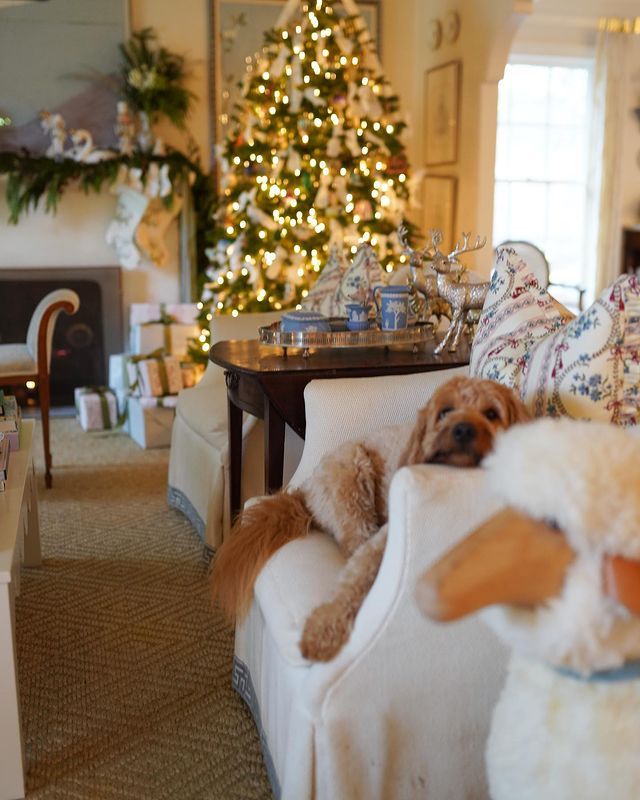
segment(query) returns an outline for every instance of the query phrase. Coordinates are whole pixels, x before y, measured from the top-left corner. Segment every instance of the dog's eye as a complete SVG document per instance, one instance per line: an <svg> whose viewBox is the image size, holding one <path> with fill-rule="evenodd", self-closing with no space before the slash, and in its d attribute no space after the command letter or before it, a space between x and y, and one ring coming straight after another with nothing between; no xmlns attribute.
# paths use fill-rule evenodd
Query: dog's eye
<svg viewBox="0 0 640 800"><path fill-rule="evenodd" d="M453 408L451 407L443 407L439 412L437 416L437 421L441 420L453 410Z"/></svg>
<svg viewBox="0 0 640 800"><path fill-rule="evenodd" d="M484 411L484 416L490 421L494 421L498 419L499 419L499 415L495 409L491 408L488 409Z"/></svg>

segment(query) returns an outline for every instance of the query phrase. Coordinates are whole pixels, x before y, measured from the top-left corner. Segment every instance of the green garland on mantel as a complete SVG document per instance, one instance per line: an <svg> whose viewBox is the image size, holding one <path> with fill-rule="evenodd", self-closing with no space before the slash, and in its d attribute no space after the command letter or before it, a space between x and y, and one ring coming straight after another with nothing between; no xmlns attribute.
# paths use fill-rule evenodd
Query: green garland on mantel
<svg viewBox="0 0 640 800"><path fill-rule="evenodd" d="M190 176L196 176L190 181L195 215L198 282L202 282L208 259L205 252L208 231L215 200L214 182L212 176L203 172L198 163L178 151L172 150L162 156L145 153L136 153L130 156L118 155L113 158L93 163L80 162L72 159L54 159L43 156L35 156L28 153L0 152L0 175L7 175L6 198L9 210L9 223L17 224L21 216L31 208L35 208L44 196L46 211L55 213L64 192L70 184L75 183L86 193L93 191L98 194L104 187L113 185L122 166L141 169L141 180L144 184L151 164L168 165L170 182L174 187L180 179L188 181ZM168 207L172 201L172 193L163 199Z"/></svg>
<svg viewBox="0 0 640 800"><path fill-rule="evenodd" d="M26 153L0 152L0 173L8 176L6 192L10 223L17 224L21 216L31 208L36 208L41 199L45 198L45 211L55 213L63 193L70 183L75 183L86 193L92 191L99 193L105 185L110 186L116 181L121 166L141 169L141 179L144 184L150 164L167 165L172 186L182 179L188 180L190 173L195 176L192 189L195 195L207 194L208 176L204 175L197 163L178 151L171 151L165 155L155 155L144 153L137 153L130 156L121 155L93 163L81 162L66 157L58 160L43 156L36 156ZM172 194L163 199L168 206L172 203Z"/></svg>

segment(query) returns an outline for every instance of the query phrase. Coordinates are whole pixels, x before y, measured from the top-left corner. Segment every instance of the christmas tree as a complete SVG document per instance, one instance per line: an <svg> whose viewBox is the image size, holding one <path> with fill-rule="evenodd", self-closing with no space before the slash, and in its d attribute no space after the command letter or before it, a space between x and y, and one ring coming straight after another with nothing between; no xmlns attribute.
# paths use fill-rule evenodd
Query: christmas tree
<svg viewBox="0 0 640 800"><path fill-rule="evenodd" d="M399 116L399 102L382 74L373 41L352 0L309 0L303 3L291 0L287 22L266 34L264 48L244 78L230 133L222 146L220 195L211 230L210 264L202 298L202 351L208 351L206 320L214 313L277 310L300 305L327 261L331 246L338 245L353 254L361 241L372 244L384 269L390 272L398 262L406 260L396 234L409 195L407 158L400 138L405 124Z"/></svg>

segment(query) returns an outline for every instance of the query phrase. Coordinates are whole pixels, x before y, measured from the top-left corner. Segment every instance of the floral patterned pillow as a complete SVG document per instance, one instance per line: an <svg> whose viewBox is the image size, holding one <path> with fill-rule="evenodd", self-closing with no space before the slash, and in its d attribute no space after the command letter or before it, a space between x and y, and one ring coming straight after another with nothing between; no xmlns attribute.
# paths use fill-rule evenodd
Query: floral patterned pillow
<svg viewBox="0 0 640 800"><path fill-rule="evenodd" d="M339 315L339 305L338 296L342 280L347 269L341 248L335 245L331 248L326 265L302 304L303 309L317 311L329 317Z"/></svg>
<svg viewBox="0 0 640 800"><path fill-rule="evenodd" d="M515 389L535 416L562 416L611 422L620 425L636 425L640 417L640 284L636 276L623 276L597 298L592 306L570 321L558 311L546 289L542 288L525 263L511 250L500 251L472 349L470 369L472 375L498 381Z"/></svg>

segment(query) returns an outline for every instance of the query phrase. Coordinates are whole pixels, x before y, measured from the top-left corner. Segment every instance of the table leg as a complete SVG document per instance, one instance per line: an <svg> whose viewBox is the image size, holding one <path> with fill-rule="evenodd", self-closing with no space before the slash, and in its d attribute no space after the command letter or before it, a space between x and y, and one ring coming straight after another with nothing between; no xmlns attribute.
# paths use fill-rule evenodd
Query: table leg
<svg viewBox="0 0 640 800"><path fill-rule="evenodd" d="M265 395L264 406L264 436L265 464L265 491L270 494L277 492L282 488L283 476L285 433L285 421Z"/></svg>
<svg viewBox="0 0 640 800"><path fill-rule="evenodd" d="M243 414L242 409L235 405L228 394L228 424L230 479L230 519L232 524L241 509L242 454L243 439L242 434Z"/></svg>
<svg viewBox="0 0 640 800"><path fill-rule="evenodd" d="M0 715L0 800L14 800L25 797L24 780L24 768L15 648L15 640L13 628L13 613L10 583L0 584L0 696L2 700L2 711Z"/></svg>

